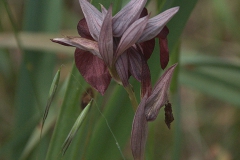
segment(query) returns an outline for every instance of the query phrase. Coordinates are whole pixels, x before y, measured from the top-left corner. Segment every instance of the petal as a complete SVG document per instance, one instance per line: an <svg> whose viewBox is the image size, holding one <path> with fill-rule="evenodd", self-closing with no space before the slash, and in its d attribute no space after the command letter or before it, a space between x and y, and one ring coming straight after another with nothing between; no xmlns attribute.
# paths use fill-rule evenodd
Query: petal
<svg viewBox="0 0 240 160"><path fill-rule="evenodd" d="M108 71L107 67L102 60L97 57L86 51L81 50L77 48L75 51L75 62L78 69L81 74L87 82L99 92L103 95L105 92L111 80L111 77Z"/></svg>
<svg viewBox="0 0 240 160"><path fill-rule="evenodd" d="M148 126L147 121L145 115L145 108L146 100L147 96L145 95L140 104L135 114L133 122L131 136L131 147L134 160L143 160L144 158L145 147L147 138L148 130Z"/></svg>
<svg viewBox="0 0 240 160"><path fill-rule="evenodd" d="M99 35L103 20L102 13L95 8L92 4L85 0L79 0L80 5L82 9L84 16L86 19L89 30L91 34L95 41L96 40L97 42Z"/></svg>
<svg viewBox="0 0 240 160"><path fill-rule="evenodd" d="M120 55L127 49L134 44L138 40L141 35L143 31L146 26L149 16L144 16L146 17L141 18L136 21L124 32L123 36L122 36L117 49L116 53L117 57Z"/></svg>
<svg viewBox="0 0 240 160"><path fill-rule="evenodd" d="M76 47L85 51L88 51L102 59L101 55L100 55L97 42L95 41L90 40L85 38L77 37L68 37L66 38L55 38L50 40L52 41L63 45L67 45Z"/></svg>
<svg viewBox="0 0 240 160"><path fill-rule="evenodd" d="M164 39L168 37L167 36L169 33L169 29L165 26L164 26L160 33L156 36L159 38L160 38Z"/></svg>
<svg viewBox="0 0 240 160"><path fill-rule="evenodd" d="M151 77L149 68L147 62L143 56L142 58L142 66L141 81L141 97L142 99L144 95L148 95L146 96L149 97L151 93L152 89L151 82Z"/></svg>
<svg viewBox="0 0 240 160"><path fill-rule="evenodd" d="M141 12L145 5L147 1L148 0L131 0L128 4L121 9L113 18L113 32L114 36L119 37L123 34L128 27L136 20L138 19L141 13Z"/></svg>
<svg viewBox="0 0 240 160"><path fill-rule="evenodd" d="M160 49L160 60L161 68L164 69L165 69L169 61L169 56L168 43L167 38L161 39L160 37L159 41Z"/></svg>
<svg viewBox="0 0 240 160"><path fill-rule="evenodd" d="M118 59L116 62L116 68L118 75L121 80L124 87L128 86L129 84L128 80L129 76L128 71L128 58L126 53L124 54L122 54Z"/></svg>
<svg viewBox="0 0 240 160"><path fill-rule="evenodd" d="M147 60L148 60L153 52L155 45L155 40L153 37L153 39L140 43L140 45L143 51L142 51L144 56L146 59Z"/></svg>
<svg viewBox="0 0 240 160"><path fill-rule="evenodd" d="M159 38L160 54L160 60L161 68L164 69L165 69L169 61L169 56L168 43L167 36L169 33L169 31L167 27L165 25L164 27L161 31L157 36Z"/></svg>
<svg viewBox="0 0 240 160"><path fill-rule="evenodd" d="M87 25L86 19L84 18L80 20L77 26L77 28L78 32L81 37L86 38L92 40L93 40L93 39L90 33L89 29Z"/></svg>
<svg viewBox="0 0 240 160"><path fill-rule="evenodd" d="M99 53L100 51L101 56L108 67L110 67L112 66L113 58L113 44L112 27L112 7L111 5L104 19L100 33L98 44L99 48Z"/></svg>
<svg viewBox="0 0 240 160"><path fill-rule="evenodd" d="M129 63L129 70L132 76L140 82L141 81L142 67L142 59L140 54L142 53L138 53L138 50L133 47L130 47L127 51Z"/></svg>
<svg viewBox="0 0 240 160"><path fill-rule="evenodd" d="M150 19L149 19L148 23L143 32L141 36L138 41L138 43L140 43L151 39L157 36L170 19L178 12L179 8L180 7L175 7L170 9L169 9L154 17Z"/></svg>
<svg viewBox="0 0 240 160"><path fill-rule="evenodd" d="M171 80L173 73L173 72L177 64L175 64L172 66L167 70L165 72L158 81L155 86L151 94L148 99L147 99L145 112L147 120L150 121L152 121L156 119L160 109L167 101L167 92L170 85Z"/></svg>

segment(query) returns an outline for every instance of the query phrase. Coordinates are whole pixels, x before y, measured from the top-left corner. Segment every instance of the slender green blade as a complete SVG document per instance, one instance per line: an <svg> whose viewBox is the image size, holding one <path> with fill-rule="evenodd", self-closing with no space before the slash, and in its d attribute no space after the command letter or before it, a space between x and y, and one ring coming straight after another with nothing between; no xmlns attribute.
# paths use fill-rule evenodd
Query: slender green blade
<svg viewBox="0 0 240 160"><path fill-rule="evenodd" d="M238 106L240 105L240 99L238 98L240 93L240 86L239 82L240 76L239 74L240 66L231 62L226 61L226 60L214 57L199 55L189 56L183 57L183 65L181 71L180 82L184 85L194 88L204 93L219 99Z"/></svg>
<svg viewBox="0 0 240 160"><path fill-rule="evenodd" d="M61 108L60 112L58 116L57 121L51 140L47 155L46 160L50 160L59 158L61 152L62 146L66 137L68 134L72 124L74 123L80 112L80 106L79 108L80 100L80 94L85 90L83 90L86 83L81 76L74 63L73 66L68 82L67 88ZM67 153L66 155L63 157L67 157Z"/></svg>
<svg viewBox="0 0 240 160"><path fill-rule="evenodd" d="M45 121L47 117L51 104L56 92L58 86L60 75L60 68L55 75L49 91L49 93L46 107L45 108L45 109L42 122L41 133L39 134L42 134L42 130L44 126Z"/></svg>
<svg viewBox="0 0 240 160"><path fill-rule="evenodd" d="M64 155L72 141L75 136L77 132L80 128L89 111L92 104L93 98L83 110L78 117L73 126L66 139L64 142L63 146L62 147L62 155Z"/></svg>

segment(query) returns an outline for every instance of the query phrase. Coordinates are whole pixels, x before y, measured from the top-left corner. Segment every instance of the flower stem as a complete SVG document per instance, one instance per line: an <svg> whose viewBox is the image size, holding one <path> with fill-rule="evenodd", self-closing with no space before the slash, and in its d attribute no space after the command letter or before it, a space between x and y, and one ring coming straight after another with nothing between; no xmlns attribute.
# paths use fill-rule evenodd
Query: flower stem
<svg viewBox="0 0 240 160"><path fill-rule="evenodd" d="M138 104L135 94L133 90L133 88L131 84L129 84L125 87L124 88L127 92L129 96L129 98L130 100L134 111L136 112L138 105ZM119 84L123 86L123 85L121 81L121 80L118 75L115 67L111 67L110 69L109 67L109 71L113 79Z"/></svg>
<svg viewBox="0 0 240 160"><path fill-rule="evenodd" d="M131 85L130 83L128 86L124 87L128 94L129 94L129 98L130 100L134 111L136 112L138 105L138 104L135 94Z"/></svg>

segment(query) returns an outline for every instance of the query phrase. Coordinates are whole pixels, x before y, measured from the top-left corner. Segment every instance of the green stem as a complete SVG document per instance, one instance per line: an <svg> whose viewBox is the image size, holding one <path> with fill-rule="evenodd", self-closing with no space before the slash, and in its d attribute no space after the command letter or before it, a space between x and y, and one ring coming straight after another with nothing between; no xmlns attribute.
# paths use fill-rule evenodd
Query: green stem
<svg viewBox="0 0 240 160"><path fill-rule="evenodd" d="M136 112L138 105L138 104L135 94L133 90L133 88L130 83L127 87L124 87L127 92L129 96L129 98L130 100L134 111Z"/></svg>
<svg viewBox="0 0 240 160"><path fill-rule="evenodd" d="M133 88L131 84L127 85L129 86L124 87L124 88L127 92L129 96L129 98L130 100L134 111L136 112L138 105L138 104L135 94L133 90ZM118 75L115 67L111 67L113 68L109 68L109 71L113 79L119 84L123 86L122 82L121 81L121 80Z"/></svg>
<svg viewBox="0 0 240 160"><path fill-rule="evenodd" d="M17 24L16 23L13 17L13 15L8 5L8 2L5 0L1 1L3 2L5 8L10 21L13 28L14 35L17 43L17 45L21 53L23 53L23 49L22 44L19 37Z"/></svg>

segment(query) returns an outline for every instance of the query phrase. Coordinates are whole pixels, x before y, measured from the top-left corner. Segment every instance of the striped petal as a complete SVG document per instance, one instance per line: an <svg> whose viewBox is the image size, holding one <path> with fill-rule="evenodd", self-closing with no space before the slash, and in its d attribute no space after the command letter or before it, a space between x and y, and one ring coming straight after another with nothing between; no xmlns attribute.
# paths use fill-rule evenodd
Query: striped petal
<svg viewBox="0 0 240 160"><path fill-rule="evenodd" d="M147 24L149 16L144 16L146 17L141 18L136 21L124 32L123 36L122 36L117 49L116 54L117 57L121 55L124 51L130 47L137 42Z"/></svg>
<svg viewBox="0 0 240 160"><path fill-rule="evenodd" d="M113 35L116 37L120 37L131 24L138 19L147 1L148 0L131 0L128 4L121 9L113 18Z"/></svg>
<svg viewBox="0 0 240 160"><path fill-rule="evenodd" d="M128 69L129 65L128 67L128 58L126 53L125 53L121 55L116 62L116 68L118 75L121 80L124 87L128 86L129 84L128 80L129 76Z"/></svg>
<svg viewBox="0 0 240 160"><path fill-rule="evenodd" d="M160 109L163 105L165 105L168 99L167 96L167 94L170 84L173 73L174 70L177 64L175 64L172 66L167 70L165 72L158 81L155 86L151 94L147 100L146 105L145 114L148 121L152 121L156 119Z"/></svg>
<svg viewBox="0 0 240 160"><path fill-rule="evenodd" d="M91 35L94 39L96 41L97 41L100 33L101 25L102 27L103 18L102 13L98 10L90 3L86 0L79 0L80 5L82 9L84 16L86 19L89 30Z"/></svg>
<svg viewBox="0 0 240 160"><path fill-rule="evenodd" d="M99 48L99 53L100 51L101 56L108 67L111 67L113 62L113 44L112 27L112 7L111 5L105 17L101 28L98 44Z"/></svg>
<svg viewBox="0 0 240 160"><path fill-rule="evenodd" d="M100 55L98 47L98 43L95 41L90 40L85 38L77 37L69 37L65 38L57 38L51 39L51 41L64 45L73 46L82 50L91 52L92 54L97 56L101 59L102 59L101 55Z"/></svg>
<svg viewBox="0 0 240 160"><path fill-rule="evenodd" d="M145 28L141 36L138 41L138 43L140 43L151 39L156 37L167 23L169 22L174 15L178 12L179 8L180 7L173 7L175 8L171 8L154 17L150 19L149 20L146 27Z"/></svg>

